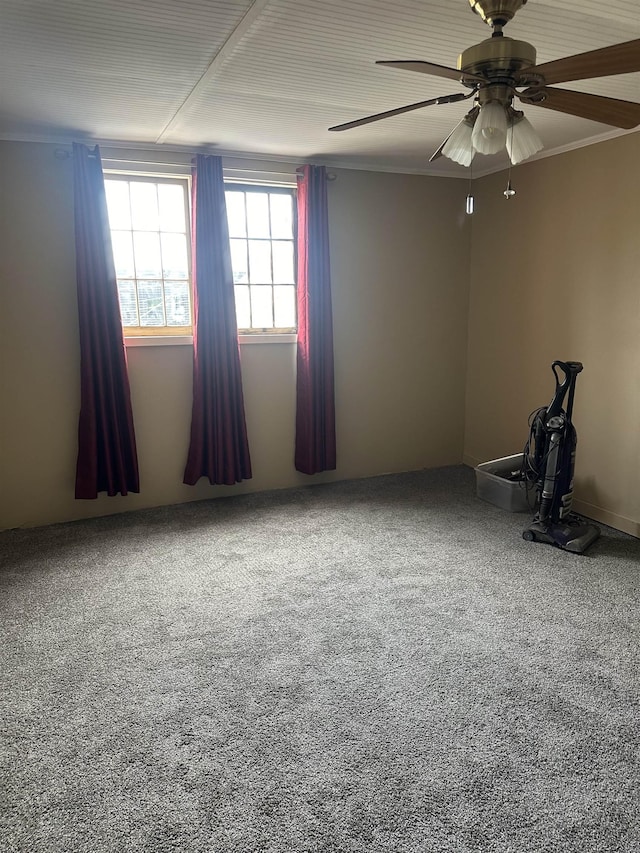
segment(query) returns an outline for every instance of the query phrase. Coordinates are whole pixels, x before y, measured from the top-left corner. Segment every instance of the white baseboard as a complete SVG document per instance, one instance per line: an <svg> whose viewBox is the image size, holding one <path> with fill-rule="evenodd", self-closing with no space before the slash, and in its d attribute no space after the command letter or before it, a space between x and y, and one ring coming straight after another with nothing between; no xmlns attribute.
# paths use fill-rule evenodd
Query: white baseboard
<svg viewBox="0 0 640 853"><path fill-rule="evenodd" d="M573 510L579 514L636 537L640 539L640 522L634 520L617 514L598 506L580 500L574 499L572 506Z"/></svg>

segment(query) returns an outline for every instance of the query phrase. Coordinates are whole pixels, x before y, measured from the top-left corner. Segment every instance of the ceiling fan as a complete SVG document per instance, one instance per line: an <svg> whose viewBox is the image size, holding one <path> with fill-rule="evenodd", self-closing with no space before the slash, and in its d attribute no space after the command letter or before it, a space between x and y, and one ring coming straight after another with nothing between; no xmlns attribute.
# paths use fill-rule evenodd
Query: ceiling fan
<svg viewBox="0 0 640 853"><path fill-rule="evenodd" d="M491 37L465 50L459 57L456 69L428 62L411 60L379 61L378 65L423 73L457 80L470 91L437 97L331 127L330 131L342 131L432 105L451 103L474 98L474 105L431 157L430 162L442 155L468 167L476 153L493 154L505 147L513 164L526 159L543 148L542 142L523 112L512 107L516 97L524 104L554 110L621 128L630 129L640 124L640 104L571 90L549 88L553 84L640 71L640 39L635 40L536 65L536 50L531 44L504 36L503 28L528 0L469 0L470 7L493 29Z"/></svg>

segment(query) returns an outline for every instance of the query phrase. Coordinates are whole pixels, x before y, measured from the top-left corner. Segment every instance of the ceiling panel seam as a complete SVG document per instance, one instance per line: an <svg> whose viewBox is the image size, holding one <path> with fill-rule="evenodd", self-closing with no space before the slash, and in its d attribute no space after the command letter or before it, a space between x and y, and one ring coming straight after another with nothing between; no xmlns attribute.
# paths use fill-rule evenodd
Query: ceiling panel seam
<svg viewBox="0 0 640 853"><path fill-rule="evenodd" d="M215 54L208 66L157 138L155 143L160 144L166 139L181 118L184 112L210 82L224 61L246 35L254 23L272 0L255 0L220 48Z"/></svg>

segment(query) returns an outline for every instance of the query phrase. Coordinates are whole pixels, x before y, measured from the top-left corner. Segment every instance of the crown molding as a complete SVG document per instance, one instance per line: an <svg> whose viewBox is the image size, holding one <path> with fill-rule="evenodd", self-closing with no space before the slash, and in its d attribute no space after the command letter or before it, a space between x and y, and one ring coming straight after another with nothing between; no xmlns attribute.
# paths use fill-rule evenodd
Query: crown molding
<svg viewBox="0 0 640 853"><path fill-rule="evenodd" d="M463 180L475 179L506 171L510 164L502 160L483 169L475 158L471 177L468 169L461 167L454 173L442 173L426 166L422 168L395 166L384 163L366 163L353 159L319 155L302 157L291 155L266 154L262 152L247 152L222 149L212 145L167 145L141 141L102 139L89 136L85 134L0 133L0 141L70 146L74 142L98 145L102 148L114 150L118 149L151 153L162 163L162 155L193 155L199 153L220 155L224 159L282 164L292 168L309 163L339 169L425 176ZM525 165L537 161L634 133L640 134L640 130L636 128L629 130L616 129L550 149L544 149L518 166Z"/></svg>
<svg viewBox="0 0 640 853"><path fill-rule="evenodd" d="M598 135L579 140L549 149L543 149L535 155L512 168L516 168L536 161L545 159L575 150L608 141L615 138L635 133L640 133L638 127L630 130L614 129ZM473 179L508 170L509 166L508 162L501 165L488 168L483 170L476 168L476 160L474 160L474 170Z"/></svg>

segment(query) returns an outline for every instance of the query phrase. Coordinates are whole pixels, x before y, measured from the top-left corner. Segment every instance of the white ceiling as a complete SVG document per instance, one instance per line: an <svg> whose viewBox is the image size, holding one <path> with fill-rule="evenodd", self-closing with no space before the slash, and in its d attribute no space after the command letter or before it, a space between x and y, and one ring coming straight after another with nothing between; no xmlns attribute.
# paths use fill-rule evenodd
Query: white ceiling
<svg viewBox="0 0 640 853"><path fill-rule="evenodd" d="M443 157L429 165L429 157L468 109L468 102L431 107L340 133L328 132L329 126L441 95L465 90L458 82L374 65L376 59L422 59L454 68L460 51L490 36L490 29L471 10L467 0L53 0L51 0L0 0L0 137L7 139L96 140L194 148L261 155L266 158L461 176L467 171ZM540 63L640 37L639 0L529 0L506 29L506 35L533 43ZM534 107L524 108L545 143L545 154L620 134L609 126ZM640 72L567 84L566 88L640 102ZM506 155L475 158L476 173L506 166Z"/></svg>

